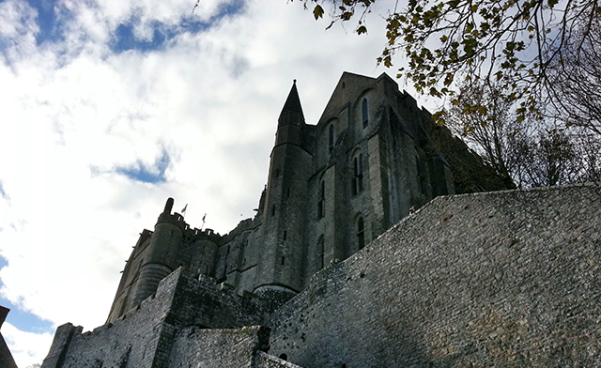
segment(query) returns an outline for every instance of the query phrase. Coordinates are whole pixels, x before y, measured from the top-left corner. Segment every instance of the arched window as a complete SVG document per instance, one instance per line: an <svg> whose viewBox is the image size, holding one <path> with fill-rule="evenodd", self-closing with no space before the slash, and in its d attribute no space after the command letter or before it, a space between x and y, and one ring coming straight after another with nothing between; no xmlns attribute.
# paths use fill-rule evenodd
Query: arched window
<svg viewBox="0 0 601 368"><path fill-rule="evenodd" d="M364 98L362 102L362 120L363 128L366 128L368 125L368 106L367 99Z"/></svg>
<svg viewBox="0 0 601 368"><path fill-rule="evenodd" d="M321 180L320 184L319 191L317 214L318 218L323 218L325 215L325 184L324 180Z"/></svg>
<svg viewBox="0 0 601 368"><path fill-rule="evenodd" d="M328 141L329 153L332 153L334 148L335 136L335 131L334 124L330 124L328 130Z"/></svg>
<svg viewBox="0 0 601 368"><path fill-rule="evenodd" d="M364 220L362 216L358 216L356 223L356 237L357 239L358 249L362 249L365 245L365 237Z"/></svg>
<svg viewBox="0 0 601 368"><path fill-rule="evenodd" d="M352 195L356 195L364 190L363 182L363 155L360 153L353 158L353 168L352 191Z"/></svg>
<svg viewBox="0 0 601 368"><path fill-rule="evenodd" d="M317 246L317 261L318 269L323 269L325 264L324 257L325 254L324 249L324 239L323 235L319 238Z"/></svg>

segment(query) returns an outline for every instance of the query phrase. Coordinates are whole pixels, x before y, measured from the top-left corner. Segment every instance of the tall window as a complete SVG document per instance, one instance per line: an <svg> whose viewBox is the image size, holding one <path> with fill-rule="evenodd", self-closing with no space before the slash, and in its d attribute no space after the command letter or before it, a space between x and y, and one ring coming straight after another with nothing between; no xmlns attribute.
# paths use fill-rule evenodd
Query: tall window
<svg viewBox="0 0 601 368"><path fill-rule="evenodd" d="M358 247L358 249L362 249L365 245L365 237L364 224L364 220L362 216L357 217L356 228L356 235Z"/></svg>
<svg viewBox="0 0 601 368"><path fill-rule="evenodd" d="M363 128L366 128L368 125L368 106L367 99L364 98L362 102L362 120Z"/></svg>
<svg viewBox="0 0 601 368"><path fill-rule="evenodd" d="M317 212L318 218L323 218L325 215L325 182L322 180L320 183L319 192L319 196Z"/></svg>
<svg viewBox="0 0 601 368"><path fill-rule="evenodd" d="M318 268L322 270L325 264L324 259L324 239L323 235L319 237L317 251L318 260L317 258Z"/></svg>
<svg viewBox="0 0 601 368"><path fill-rule="evenodd" d="M329 153L332 153L334 148L335 133L335 129L333 124L331 124L329 125L328 134L328 139Z"/></svg>
<svg viewBox="0 0 601 368"><path fill-rule="evenodd" d="M353 159L353 169L352 190L352 194L355 195L363 191L364 187L363 186L363 155L358 153Z"/></svg>
<svg viewBox="0 0 601 368"><path fill-rule="evenodd" d="M420 190L422 194L426 194L427 193L426 184L426 178L424 174L424 164L423 162L417 154L415 158L418 175L419 185Z"/></svg>

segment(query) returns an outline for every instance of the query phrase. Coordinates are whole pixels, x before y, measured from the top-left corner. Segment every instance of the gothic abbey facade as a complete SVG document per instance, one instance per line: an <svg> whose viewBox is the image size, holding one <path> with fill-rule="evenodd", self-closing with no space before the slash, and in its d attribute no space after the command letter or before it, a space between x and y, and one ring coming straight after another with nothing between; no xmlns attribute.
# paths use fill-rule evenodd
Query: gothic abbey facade
<svg viewBox="0 0 601 368"><path fill-rule="evenodd" d="M306 125L296 84L292 87L279 118L266 186L255 217L242 222L226 236L190 227L179 213L173 213L174 200L169 198L152 232L144 229L127 263L106 324L86 333L69 323L59 327L43 368L247 367L252 368L454 367L601 366L600 288L601 282L601 203L596 185L457 195L452 194L505 189L502 180L494 176L481 160L445 128L434 125L425 111L385 73L376 79L344 72L317 125Z"/></svg>
<svg viewBox="0 0 601 368"><path fill-rule="evenodd" d="M127 263L107 322L113 322L156 291L159 281L182 265L194 275L204 275L233 286L240 295L245 291L283 302L302 290L311 276L331 263L346 259L409 214L410 208L417 209L434 197L456 193L450 165L429 139L433 130L440 129L431 122L429 113L417 107L415 100L405 92L399 92L397 84L385 74L376 79L344 72L318 124L306 125L296 84L292 88L279 117L266 188L262 195L256 217L242 222L226 236L191 228L179 213L171 213L174 201L169 199L152 232L144 229Z"/></svg>

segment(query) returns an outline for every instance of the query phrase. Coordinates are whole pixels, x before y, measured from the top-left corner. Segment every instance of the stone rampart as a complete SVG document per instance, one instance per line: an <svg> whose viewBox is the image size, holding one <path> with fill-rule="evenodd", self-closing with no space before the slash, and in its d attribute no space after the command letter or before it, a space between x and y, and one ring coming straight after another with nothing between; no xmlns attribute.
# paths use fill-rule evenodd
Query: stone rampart
<svg viewBox="0 0 601 368"><path fill-rule="evenodd" d="M307 368L400 367L600 367L601 361L601 191L597 185L439 197L377 239L364 249L342 262L317 273L304 291L277 311L271 321L270 355L286 354L289 361Z"/></svg>
<svg viewBox="0 0 601 368"><path fill-rule="evenodd" d="M174 342L181 345L181 335L193 330L216 331L212 336L210 332L198 332L198 336L209 334L214 341L229 341L218 333L222 328L240 328L244 326L258 324L270 311L266 303L257 297L252 295L238 296L235 291L224 285L216 285L212 279L206 278L197 280L180 268L161 281L155 295L148 298L116 321L97 328L91 332L82 333L82 329L68 324L59 327L49 354L41 367L46 368L153 367L166 367L172 359L171 354ZM201 330L208 327L215 330Z"/></svg>
<svg viewBox="0 0 601 368"><path fill-rule="evenodd" d="M303 368L299 366L279 358L277 358L262 351L258 351L255 358L255 367L258 368Z"/></svg>
<svg viewBox="0 0 601 368"><path fill-rule="evenodd" d="M253 368L255 356L258 351L268 349L269 329L257 325L240 329L201 329L194 327L182 329L175 335L169 361L167 367L224 368Z"/></svg>

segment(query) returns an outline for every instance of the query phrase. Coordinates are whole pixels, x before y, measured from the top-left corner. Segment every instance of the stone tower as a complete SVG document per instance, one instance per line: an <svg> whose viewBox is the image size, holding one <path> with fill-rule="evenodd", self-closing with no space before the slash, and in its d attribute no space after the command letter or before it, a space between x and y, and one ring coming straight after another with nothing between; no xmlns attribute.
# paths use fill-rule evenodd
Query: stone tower
<svg viewBox="0 0 601 368"><path fill-rule="evenodd" d="M312 154L307 146L306 134L309 129L305 122L295 80L279 117L275 143L271 153L265 204L263 210L263 238L254 293L273 296L281 294L290 296L299 292L304 287L305 246L306 204L309 199L306 183L310 174Z"/></svg>
<svg viewBox="0 0 601 368"><path fill-rule="evenodd" d="M234 230L222 236L209 230L191 229L179 213L172 213L174 201L169 198L152 232L144 229L126 265L108 320L112 322L154 295L161 280L179 267L184 267L196 277L205 276L212 278L219 284L233 288L237 294L253 293L281 305L305 288L311 276L333 263L344 260L361 249L407 215L411 207L419 208L436 196L455 193L454 167L442 154L436 143L444 145L452 138L446 129L434 125L427 111L418 107L416 101L404 91L400 92L395 81L384 73L376 79L345 72L340 79L317 125L306 124L295 80L286 99L278 120L274 145L272 150L266 188L261 196L256 217L240 222ZM464 146L466 151L455 154L461 165L465 157L475 161L478 175L488 170ZM494 187L482 188L490 190L503 188L502 183Z"/></svg>

